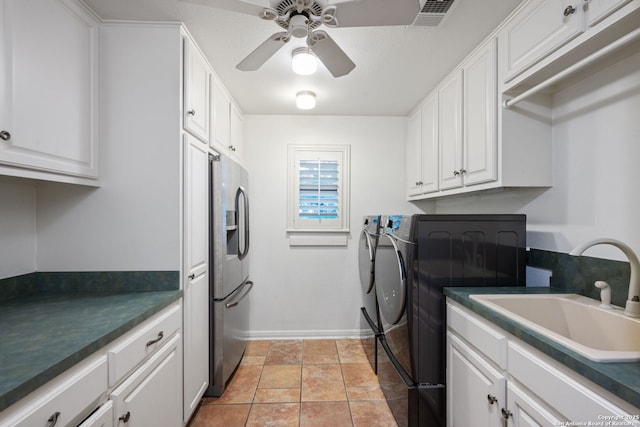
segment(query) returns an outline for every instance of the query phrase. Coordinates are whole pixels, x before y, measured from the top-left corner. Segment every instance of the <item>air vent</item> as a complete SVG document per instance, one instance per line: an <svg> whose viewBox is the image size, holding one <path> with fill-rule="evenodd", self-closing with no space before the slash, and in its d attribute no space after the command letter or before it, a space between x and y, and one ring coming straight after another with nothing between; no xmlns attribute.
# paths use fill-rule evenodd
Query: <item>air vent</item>
<svg viewBox="0 0 640 427"><path fill-rule="evenodd" d="M426 0L416 18L413 24L415 26L428 26L435 27L439 26L450 11L452 5L455 0Z"/></svg>

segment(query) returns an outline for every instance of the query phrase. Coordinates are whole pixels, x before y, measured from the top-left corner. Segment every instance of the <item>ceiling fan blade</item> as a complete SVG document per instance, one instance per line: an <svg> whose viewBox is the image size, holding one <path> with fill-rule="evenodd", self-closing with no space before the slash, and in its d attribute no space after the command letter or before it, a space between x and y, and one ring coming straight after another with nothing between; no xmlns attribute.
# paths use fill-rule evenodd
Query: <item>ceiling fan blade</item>
<svg viewBox="0 0 640 427"><path fill-rule="evenodd" d="M260 16L260 15L266 7L240 0L179 0L183 2L202 5L221 9L255 16Z"/></svg>
<svg viewBox="0 0 640 427"><path fill-rule="evenodd" d="M286 32L280 32L272 35L253 51L235 67L238 69L244 71L254 71L258 69L282 47L290 40L290 34Z"/></svg>
<svg viewBox="0 0 640 427"><path fill-rule="evenodd" d="M331 15L334 15L336 21L332 22L330 18L325 18L329 21L328 26L347 27L382 26L407 25L413 23L420 10L419 0L355 0L336 4L335 9L331 11Z"/></svg>
<svg viewBox="0 0 640 427"><path fill-rule="evenodd" d="M308 45L314 53L331 73L335 77L339 77L348 74L355 68L355 64L325 31L319 30L310 34L307 41Z"/></svg>

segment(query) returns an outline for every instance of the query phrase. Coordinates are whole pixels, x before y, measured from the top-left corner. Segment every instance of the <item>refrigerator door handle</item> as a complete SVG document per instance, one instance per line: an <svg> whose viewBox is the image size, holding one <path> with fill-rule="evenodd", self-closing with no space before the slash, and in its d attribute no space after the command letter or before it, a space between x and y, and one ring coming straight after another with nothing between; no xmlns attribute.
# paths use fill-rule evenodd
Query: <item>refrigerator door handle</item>
<svg viewBox="0 0 640 427"><path fill-rule="evenodd" d="M232 302L225 304L226 309L227 308L232 308L237 306L248 294L252 288L254 284L252 281L246 281L241 287L241 288L238 292L239 295L241 291L245 291L233 302Z"/></svg>
<svg viewBox="0 0 640 427"><path fill-rule="evenodd" d="M248 195L245 189L241 186L237 189L235 201L236 207L236 211L240 212L239 211L240 198L242 195L243 201L243 209L244 217L243 221L244 239L244 247L240 251L238 258L241 260L245 258L248 254L249 250L249 236L250 232L249 223L249 202Z"/></svg>

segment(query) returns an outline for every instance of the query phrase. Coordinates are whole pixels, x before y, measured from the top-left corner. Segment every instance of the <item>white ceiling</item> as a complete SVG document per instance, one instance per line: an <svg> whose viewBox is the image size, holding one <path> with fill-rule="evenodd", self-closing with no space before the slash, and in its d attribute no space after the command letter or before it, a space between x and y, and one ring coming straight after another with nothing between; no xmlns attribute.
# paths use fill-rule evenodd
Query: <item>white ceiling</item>
<svg viewBox="0 0 640 427"><path fill-rule="evenodd" d="M322 65L314 76L297 76L290 68L291 51L296 47L305 45L304 39L293 39L281 49L257 71L245 72L236 69L235 65L272 34L283 30L273 22L235 12L174 0L83 0L103 20L180 21L184 23L241 109L246 114L374 115L391 116L405 115L453 68L523 0L456 0L444 22L437 28L412 26L340 28L324 28L356 64L356 68L346 76L334 78ZM309 113L295 109L294 95L301 90L311 90L317 93L317 107ZM251 0L255 3L267 4L267 0Z"/></svg>

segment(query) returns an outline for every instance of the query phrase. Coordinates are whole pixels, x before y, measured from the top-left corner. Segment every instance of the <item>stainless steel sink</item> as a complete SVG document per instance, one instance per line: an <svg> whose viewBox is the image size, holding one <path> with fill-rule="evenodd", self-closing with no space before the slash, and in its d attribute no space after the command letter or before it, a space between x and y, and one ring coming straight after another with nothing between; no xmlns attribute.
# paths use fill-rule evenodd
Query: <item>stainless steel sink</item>
<svg viewBox="0 0 640 427"><path fill-rule="evenodd" d="M599 362L627 362L640 360L640 319L624 316L622 307L609 310L598 307L599 301L575 294L529 295L501 294L471 295L472 299L521 324L573 350L591 360Z"/></svg>

